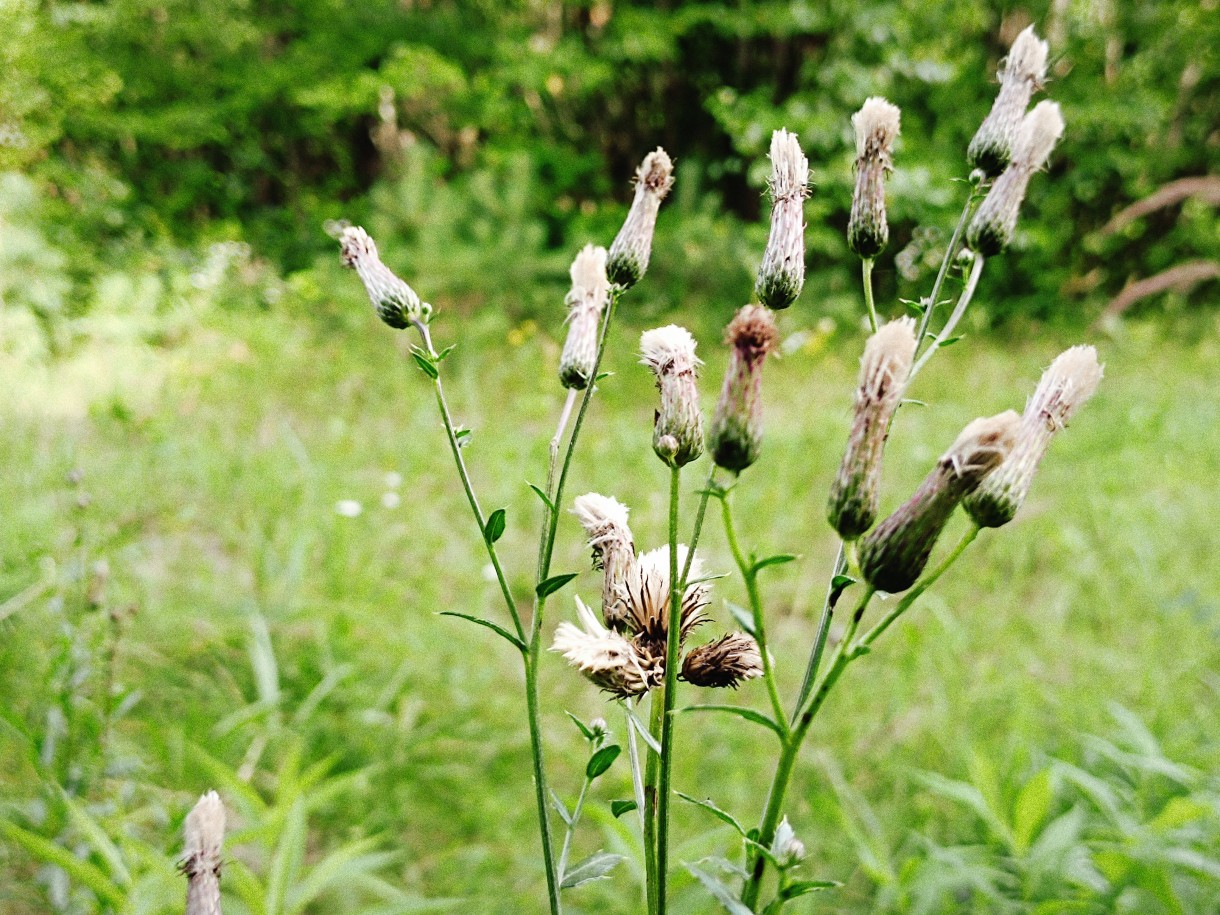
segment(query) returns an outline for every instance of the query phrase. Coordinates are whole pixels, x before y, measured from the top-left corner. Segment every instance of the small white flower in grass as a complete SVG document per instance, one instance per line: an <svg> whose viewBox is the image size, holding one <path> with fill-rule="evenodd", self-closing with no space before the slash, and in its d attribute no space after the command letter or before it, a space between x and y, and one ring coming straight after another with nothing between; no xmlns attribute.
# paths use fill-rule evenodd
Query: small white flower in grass
<svg viewBox="0 0 1220 915"><path fill-rule="evenodd" d="M776 829L771 851L774 857L779 861L782 866L792 866L805 857L805 848L802 842L797 839L786 815Z"/></svg>
<svg viewBox="0 0 1220 915"><path fill-rule="evenodd" d="M343 499L336 502L334 509L337 514L343 517L350 518L355 518L360 516L363 511L363 506L361 502L353 499Z"/></svg>
<svg viewBox="0 0 1220 915"><path fill-rule="evenodd" d="M397 489L403 484L403 475L395 471L388 471L384 477L384 484L387 489Z"/></svg>
<svg viewBox="0 0 1220 915"><path fill-rule="evenodd" d="M398 508L401 504L401 497L398 492L389 491L384 493L381 499L381 503L384 508L392 510Z"/></svg>

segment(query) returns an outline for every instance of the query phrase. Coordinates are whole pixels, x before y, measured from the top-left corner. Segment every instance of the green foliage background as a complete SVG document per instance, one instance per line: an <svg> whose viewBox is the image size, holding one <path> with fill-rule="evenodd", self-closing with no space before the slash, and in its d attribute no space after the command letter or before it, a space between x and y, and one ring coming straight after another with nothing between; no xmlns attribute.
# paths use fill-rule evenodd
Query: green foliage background
<svg viewBox="0 0 1220 915"><path fill-rule="evenodd" d="M883 299L905 294L959 206L964 146L990 105L998 62L1017 31L1032 20L1052 43L1049 92L1063 107L1069 129L1046 179L1033 182L1031 205L1043 218L1023 228L1013 256L988 274L983 293L1005 304L992 315L1091 316L1129 281L1187 260L1215 260L1220 251L1215 205L1193 198L1110 234L1100 231L1118 210L1177 178L1215 174L1220 156L1220 17L1215 0L1075 0L991 5L967 0L686 3L343 0L113 0L101 4L4 0L0 55L8 76L0 90L0 165L33 174L76 285L99 264L164 258L167 248L223 239L247 242L281 274L297 271L332 253L321 224L332 217L372 223L393 234L382 243L408 260L412 275L437 274L429 295L473 298L494 287L500 304L527 310L537 304L520 281L554 279L575 246L618 222L632 170L645 150L662 143L678 160L687 203L675 233L698 248L698 269L669 276L662 293L695 306L709 300L699 274L716 287L746 270L737 240L757 230L769 132L783 125L798 133L810 157L817 189L808 208L812 293L833 310L854 286L843 241L851 173L850 115L869 94L883 94L902 107L904 128L890 197L895 240L877 272ZM1215 293L1215 283L1198 285L1187 301L1196 305ZM892 265L906 247L906 274Z"/></svg>

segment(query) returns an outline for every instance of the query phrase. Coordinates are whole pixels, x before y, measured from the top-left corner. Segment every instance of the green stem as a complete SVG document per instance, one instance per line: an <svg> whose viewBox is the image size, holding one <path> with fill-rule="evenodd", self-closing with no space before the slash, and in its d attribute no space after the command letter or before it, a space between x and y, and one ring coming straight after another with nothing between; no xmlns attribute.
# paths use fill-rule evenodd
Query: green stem
<svg viewBox="0 0 1220 915"><path fill-rule="evenodd" d="M862 278L864 294L871 331L876 334L879 325L875 307L872 283L872 274L874 263L874 258L862 258Z"/></svg>
<svg viewBox="0 0 1220 915"><path fill-rule="evenodd" d="M681 616L683 593L679 579L677 544L678 536L681 468L676 466L671 469L669 528L670 591L667 633L661 748L656 857L657 915L664 915L667 903L667 879L670 785L672 769L676 695L681 633Z"/></svg>
<svg viewBox="0 0 1220 915"><path fill-rule="evenodd" d="M908 384L950 336L964 314L975 293L985 260L982 254L976 254L969 277L957 304L946 323L928 348L911 369L907 380Z"/></svg>
<svg viewBox="0 0 1220 915"><path fill-rule="evenodd" d="M691 539L688 545L688 551L680 580L683 592L688 581L697 546L699 541L706 510L713 488L717 485L716 478L718 468L714 463L708 475L707 482L701 494Z"/></svg>
<svg viewBox="0 0 1220 915"><path fill-rule="evenodd" d="M638 741L635 725L633 721L633 702L629 697L621 700L624 709L630 767L632 776L633 792L637 807L637 813L643 834L645 824L644 819L645 813L644 782L639 760Z"/></svg>
<svg viewBox="0 0 1220 915"><path fill-rule="evenodd" d="M870 588L865 592L855 610L845 633L832 654L826 674L816 691L808 708L800 716L796 723L796 727L785 741L772 783L759 832L759 845L769 848L774 839L775 830L778 825L786 792L799 751L813 721L829 693L854 655L847 650L855 636L861 620L874 591ZM743 888L742 901L752 912L757 904L767 863L765 856L757 855L749 878Z"/></svg>
<svg viewBox="0 0 1220 915"><path fill-rule="evenodd" d="M660 759L656 753L649 752L646 757L645 782L645 822L644 835L647 895L649 915L655 915L658 907L657 894L658 889L657 872L657 833L658 789L660 766ZM661 696L655 690L650 697L650 723L649 732L654 741L660 745L664 712L664 704Z"/></svg>
<svg viewBox="0 0 1220 915"><path fill-rule="evenodd" d="M583 783L575 806L571 814L571 820L567 827L561 850L558 867L558 877L562 881L565 875L570 852L571 841L581 814L591 780L586 776Z"/></svg>
<svg viewBox="0 0 1220 915"><path fill-rule="evenodd" d="M745 583L755 631L754 635L759 651L763 668L763 675L770 699L775 722L781 730L781 739L786 741L789 732L788 723L779 694L772 663L768 652L761 598L758 587L756 571L750 567L740 548L731 509L731 494L726 494L721 500L723 522L729 547Z"/></svg>
<svg viewBox="0 0 1220 915"><path fill-rule="evenodd" d="M917 351L922 346L932 318L950 264L956 255L959 242L971 212L974 200L974 188L972 187L958 222L955 228L937 273L931 293L920 321L917 338Z"/></svg>
<svg viewBox="0 0 1220 915"><path fill-rule="evenodd" d="M795 722L806 702L816 680L838 597L833 580L847 570L847 556L846 545L841 539L839 545L816 634L797 701L794 707L791 720Z"/></svg>
<svg viewBox="0 0 1220 915"><path fill-rule="evenodd" d="M870 646L930 587L947 571L979 534L980 527L973 523L956 546L934 570L928 573L909 590L891 611L887 613L860 641L861 648Z"/></svg>
<svg viewBox="0 0 1220 915"><path fill-rule="evenodd" d="M526 689L528 727L530 739L537 812L548 894L549 911L554 915L560 912L559 888L556 876L547 800L548 791L545 776L537 684L538 653L539 643L536 634L527 644L527 651L523 654ZM486 521L478 501L464 461L439 374L434 380L436 396L456 466L471 508L518 635L525 642L525 633L518 609L502 569L494 546L485 535ZM426 325L421 322L416 324L429 354L435 358L436 354Z"/></svg>

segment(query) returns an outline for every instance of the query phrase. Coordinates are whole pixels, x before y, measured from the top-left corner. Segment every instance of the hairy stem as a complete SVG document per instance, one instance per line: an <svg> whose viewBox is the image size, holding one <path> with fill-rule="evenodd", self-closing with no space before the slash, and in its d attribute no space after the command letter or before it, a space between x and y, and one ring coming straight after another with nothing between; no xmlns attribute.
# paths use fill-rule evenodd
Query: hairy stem
<svg viewBox="0 0 1220 915"><path fill-rule="evenodd" d="M975 197L972 187L942 260L929 298L920 321L917 338L917 349L921 347L928 331L933 313L937 305L940 293L951 262L956 255L961 237L971 213Z"/></svg>
<svg viewBox="0 0 1220 915"><path fill-rule="evenodd" d="M591 781L586 775L581 787L576 804L571 814L571 821L567 825L558 863L558 877L562 881L565 875L570 852L571 841L581 814L583 806Z"/></svg>
<svg viewBox="0 0 1220 915"><path fill-rule="evenodd" d="M717 485L716 477L718 468L713 464L708 476L706 484L701 493L691 538L688 545L688 551L680 579L683 594L687 583L701 533L704 519L709 499L713 490Z"/></svg>
<svg viewBox="0 0 1220 915"><path fill-rule="evenodd" d="M794 707L791 720L795 722L806 702L816 680L833 616L837 595L833 579L845 573L847 566L847 554L845 542L840 540L821 615L797 701Z"/></svg>
<svg viewBox="0 0 1220 915"><path fill-rule="evenodd" d="M649 753L646 758L645 777L645 829L644 834L647 898L649 915L655 915L658 907L657 894L658 889L657 872L657 845L658 786L660 767L660 758L654 753ZM654 690L650 698L650 736L660 745L664 707L662 697Z"/></svg>

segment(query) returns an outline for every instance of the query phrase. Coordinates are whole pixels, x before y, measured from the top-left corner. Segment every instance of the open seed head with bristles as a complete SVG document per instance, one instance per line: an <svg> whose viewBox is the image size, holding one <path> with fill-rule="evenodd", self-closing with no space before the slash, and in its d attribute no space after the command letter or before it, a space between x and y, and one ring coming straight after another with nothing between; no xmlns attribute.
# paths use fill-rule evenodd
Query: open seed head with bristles
<svg viewBox="0 0 1220 915"><path fill-rule="evenodd" d="M607 264L607 271L610 281L626 288L635 284L646 272L649 263L659 206L673 186L673 163L663 148L659 147L644 158L635 176L635 192L633 202L624 223L609 249Z"/></svg>
<svg viewBox="0 0 1220 915"><path fill-rule="evenodd" d="M739 473L756 461L761 447L762 429L762 408L761 391L762 369L766 356L776 348L779 335L772 312L766 306L748 305L738 311L726 330L725 342L730 348L730 358L709 434L712 456L718 466Z"/></svg>
<svg viewBox="0 0 1220 915"><path fill-rule="evenodd" d="M849 247L862 258L873 258L885 248L889 237L885 196L885 177L892 168L892 147L900 129L900 109L879 96L866 99L862 107L852 118L857 144L856 179L848 227Z"/></svg>
<svg viewBox="0 0 1220 915"><path fill-rule="evenodd" d="M758 645L754 638L742 632L732 632L719 639L689 651L684 660L681 673L682 679L696 686L712 688L737 688L741 683L762 675L763 667Z"/></svg>
<svg viewBox="0 0 1220 915"><path fill-rule="evenodd" d="M576 498L574 505L574 512L585 531L592 551L594 568L604 570L602 600L603 618L608 626L617 630L623 629L626 623L619 598L619 586L635 559L634 541L628 522L629 509L615 499L595 493L589 493Z"/></svg>
<svg viewBox="0 0 1220 915"><path fill-rule="evenodd" d="M1103 370L1094 347L1081 345L1070 348L1059 356L1044 373L1024 412L1013 448L999 468L985 478L980 486L965 499L964 507L977 524L987 527L998 527L1012 520L1027 496L1034 476L1053 437L1064 428L1078 409L1094 395L1103 376Z"/></svg>
<svg viewBox="0 0 1220 915"><path fill-rule="evenodd" d="M773 309L781 309L790 306L800 294L805 279L804 200L809 194L809 166L796 135L783 129L773 132L770 150L772 168L769 186L772 198L771 226L768 241L757 277L755 290L761 303Z"/></svg>
<svg viewBox="0 0 1220 915"><path fill-rule="evenodd" d="M699 457L705 447L697 383L697 366L702 363L695 354L696 343L689 331L675 324L643 332L640 340L641 362L654 372L660 396L660 406L655 415L653 441L654 450L668 465L680 467Z"/></svg>
<svg viewBox="0 0 1220 915"><path fill-rule="evenodd" d="M619 586L619 604L625 617L627 631L636 637L636 644L663 661L668 631L670 596L670 562L669 549L667 545L638 555ZM703 612L710 602L710 582L699 581L704 575L701 561L697 555L692 558L688 581L695 582L687 585L682 596L679 636L681 642L706 619ZM680 575L686 564L688 551L686 546L679 544L676 562Z"/></svg>
<svg viewBox="0 0 1220 915"><path fill-rule="evenodd" d="M594 684L621 699L641 695L663 681L663 672L647 666L631 641L619 633L606 629L591 610L577 597L576 602L580 626L565 621L559 624L550 650L559 653Z"/></svg>
<svg viewBox="0 0 1220 915"><path fill-rule="evenodd" d="M381 262L375 243L362 227L346 226L340 234L341 258L343 264L354 269L361 280L378 315L386 324L396 329L403 329L413 321L426 321L432 308L422 302L413 289Z"/></svg>
<svg viewBox="0 0 1220 915"><path fill-rule="evenodd" d="M1043 167L1055 145L1064 132L1064 123L1058 104L1043 100L1025 117L1009 165L995 182L969 224L967 231L967 243L981 254L989 256L1000 253L1011 241L1030 179L1034 172Z"/></svg>
<svg viewBox="0 0 1220 915"><path fill-rule="evenodd" d="M890 593L904 591L918 580L940 534L956 506L1001 464L1014 447L1021 421L1020 416L1011 410L995 416L977 419L968 424L911 497L861 541L859 556L861 572L872 587Z"/></svg>
<svg viewBox="0 0 1220 915"><path fill-rule="evenodd" d="M600 322L602 314L609 300L610 286L605 267L607 254L604 248L586 245L577 256L570 269L572 287L566 298L568 308L568 332L560 359L559 375L562 384L569 389L583 390L590 381L596 365Z"/></svg>
<svg viewBox="0 0 1220 915"><path fill-rule="evenodd" d="M186 915L221 915L219 883L225 822L225 811L219 796L215 791L207 791L199 800L186 817L184 825L184 856L179 868L188 879Z"/></svg>
<svg viewBox="0 0 1220 915"><path fill-rule="evenodd" d="M999 175L1011 159L1021 124L1033 93L1041 88L1045 77L1048 53L1048 44L1037 37L1032 24L1015 39L1000 76L1000 89L992 108L969 145L968 158L970 166L979 168L992 177Z"/></svg>
<svg viewBox="0 0 1220 915"><path fill-rule="evenodd" d="M884 447L892 419L903 397L917 344L914 318L907 317L885 323L866 343L856 392L853 419L847 447L831 489L828 505L828 520L844 539L853 540L865 533L875 521L878 509Z"/></svg>

